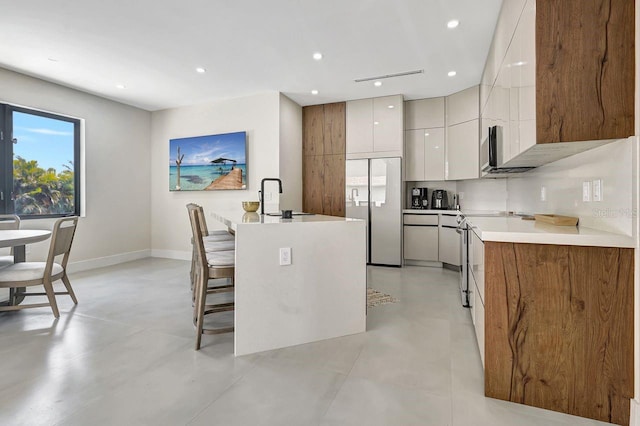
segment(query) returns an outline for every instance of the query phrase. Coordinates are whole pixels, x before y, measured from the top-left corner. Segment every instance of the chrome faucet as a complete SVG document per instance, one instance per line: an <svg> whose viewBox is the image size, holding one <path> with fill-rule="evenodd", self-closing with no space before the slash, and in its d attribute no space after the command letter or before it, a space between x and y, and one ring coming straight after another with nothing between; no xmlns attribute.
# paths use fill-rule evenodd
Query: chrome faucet
<svg viewBox="0 0 640 426"><path fill-rule="evenodd" d="M264 187L265 181L277 181L279 185L279 193L281 194L283 193L282 184L281 180L278 178L263 178L261 181L260 197L261 207L261 214L264 215Z"/></svg>

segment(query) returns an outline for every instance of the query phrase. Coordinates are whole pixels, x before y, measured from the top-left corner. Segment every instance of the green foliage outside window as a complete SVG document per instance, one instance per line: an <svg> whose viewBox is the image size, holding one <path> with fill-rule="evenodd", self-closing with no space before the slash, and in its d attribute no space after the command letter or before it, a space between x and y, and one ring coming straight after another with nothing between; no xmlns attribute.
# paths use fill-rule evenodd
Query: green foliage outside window
<svg viewBox="0 0 640 426"><path fill-rule="evenodd" d="M44 169L38 166L37 160L27 160L17 155L13 162L13 172L15 207L16 214L36 215L41 214L69 214L75 212L74 199L74 181L73 162L63 165L63 170L58 173L55 168Z"/></svg>

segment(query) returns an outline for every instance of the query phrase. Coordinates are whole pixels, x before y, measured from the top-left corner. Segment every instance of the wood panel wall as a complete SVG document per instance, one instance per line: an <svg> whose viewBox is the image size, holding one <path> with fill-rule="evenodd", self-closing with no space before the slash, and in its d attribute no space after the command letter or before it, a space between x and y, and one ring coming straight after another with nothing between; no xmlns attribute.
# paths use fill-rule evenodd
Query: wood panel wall
<svg viewBox="0 0 640 426"><path fill-rule="evenodd" d="M634 392L633 363L633 249L485 242L485 396L624 425L629 423L630 400Z"/></svg>
<svg viewBox="0 0 640 426"><path fill-rule="evenodd" d="M346 102L303 107L303 208L305 212L345 217L345 200Z"/></svg>
<svg viewBox="0 0 640 426"><path fill-rule="evenodd" d="M634 134L635 54L635 2L630 0L536 0L536 111L537 143L546 143L625 138Z"/></svg>

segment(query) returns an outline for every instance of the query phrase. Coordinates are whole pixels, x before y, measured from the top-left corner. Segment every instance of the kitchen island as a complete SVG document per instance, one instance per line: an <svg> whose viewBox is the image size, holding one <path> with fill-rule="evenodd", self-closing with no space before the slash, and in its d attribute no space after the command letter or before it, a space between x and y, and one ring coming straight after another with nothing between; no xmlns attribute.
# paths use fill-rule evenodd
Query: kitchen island
<svg viewBox="0 0 640 426"><path fill-rule="evenodd" d="M235 281L235 355L238 356L364 332L366 328L366 230L364 221L323 215L302 215L287 219L236 210L212 212L211 216L233 230L236 236ZM281 256L281 249L290 249L290 265L280 265L288 261Z"/></svg>

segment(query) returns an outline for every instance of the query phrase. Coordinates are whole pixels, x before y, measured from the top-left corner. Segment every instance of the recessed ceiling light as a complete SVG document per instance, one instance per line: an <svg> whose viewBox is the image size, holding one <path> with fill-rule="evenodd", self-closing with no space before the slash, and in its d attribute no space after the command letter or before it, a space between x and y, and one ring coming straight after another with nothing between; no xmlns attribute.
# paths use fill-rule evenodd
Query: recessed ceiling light
<svg viewBox="0 0 640 426"><path fill-rule="evenodd" d="M378 125L379 123L379 121L374 121L374 125Z"/></svg>
<svg viewBox="0 0 640 426"><path fill-rule="evenodd" d="M313 59L317 61L321 60L323 57L322 53L318 52L315 52L313 55Z"/></svg>
<svg viewBox="0 0 640 426"><path fill-rule="evenodd" d="M313 95L317 95L319 93L317 89L316 91L315 89L311 91L312 96Z"/></svg>
<svg viewBox="0 0 640 426"><path fill-rule="evenodd" d="M395 106L393 105L388 105L388 108L391 109L395 108Z"/></svg>
<svg viewBox="0 0 640 426"><path fill-rule="evenodd" d="M194 70L198 73L205 73L206 71L206 69L202 67L198 67Z"/></svg>
<svg viewBox="0 0 640 426"><path fill-rule="evenodd" d="M375 81L374 84L375 87L379 87L382 86L382 82L380 81Z"/></svg>
<svg viewBox="0 0 640 426"><path fill-rule="evenodd" d="M425 136L429 136L430 135L427 131L425 134Z"/></svg>
<svg viewBox="0 0 640 426"><path fill-rule="evenodd" d="M447 27L450 29L456 28L459 24L459 21L455 19L454 19L447 22Z"/></svg>
<svg viewBox="0 0 640 426"><path fill-rule="evenodd" d="M127 87L123 84L117 84L116 87L118 89L124 89Z"/></svg>
<svg viewBox="0 0 640 426"><path fill-rule="evenodd" d="M449 71L448 74L449 77L452 77L456 75L457 74L456 71Z"/></svg>

